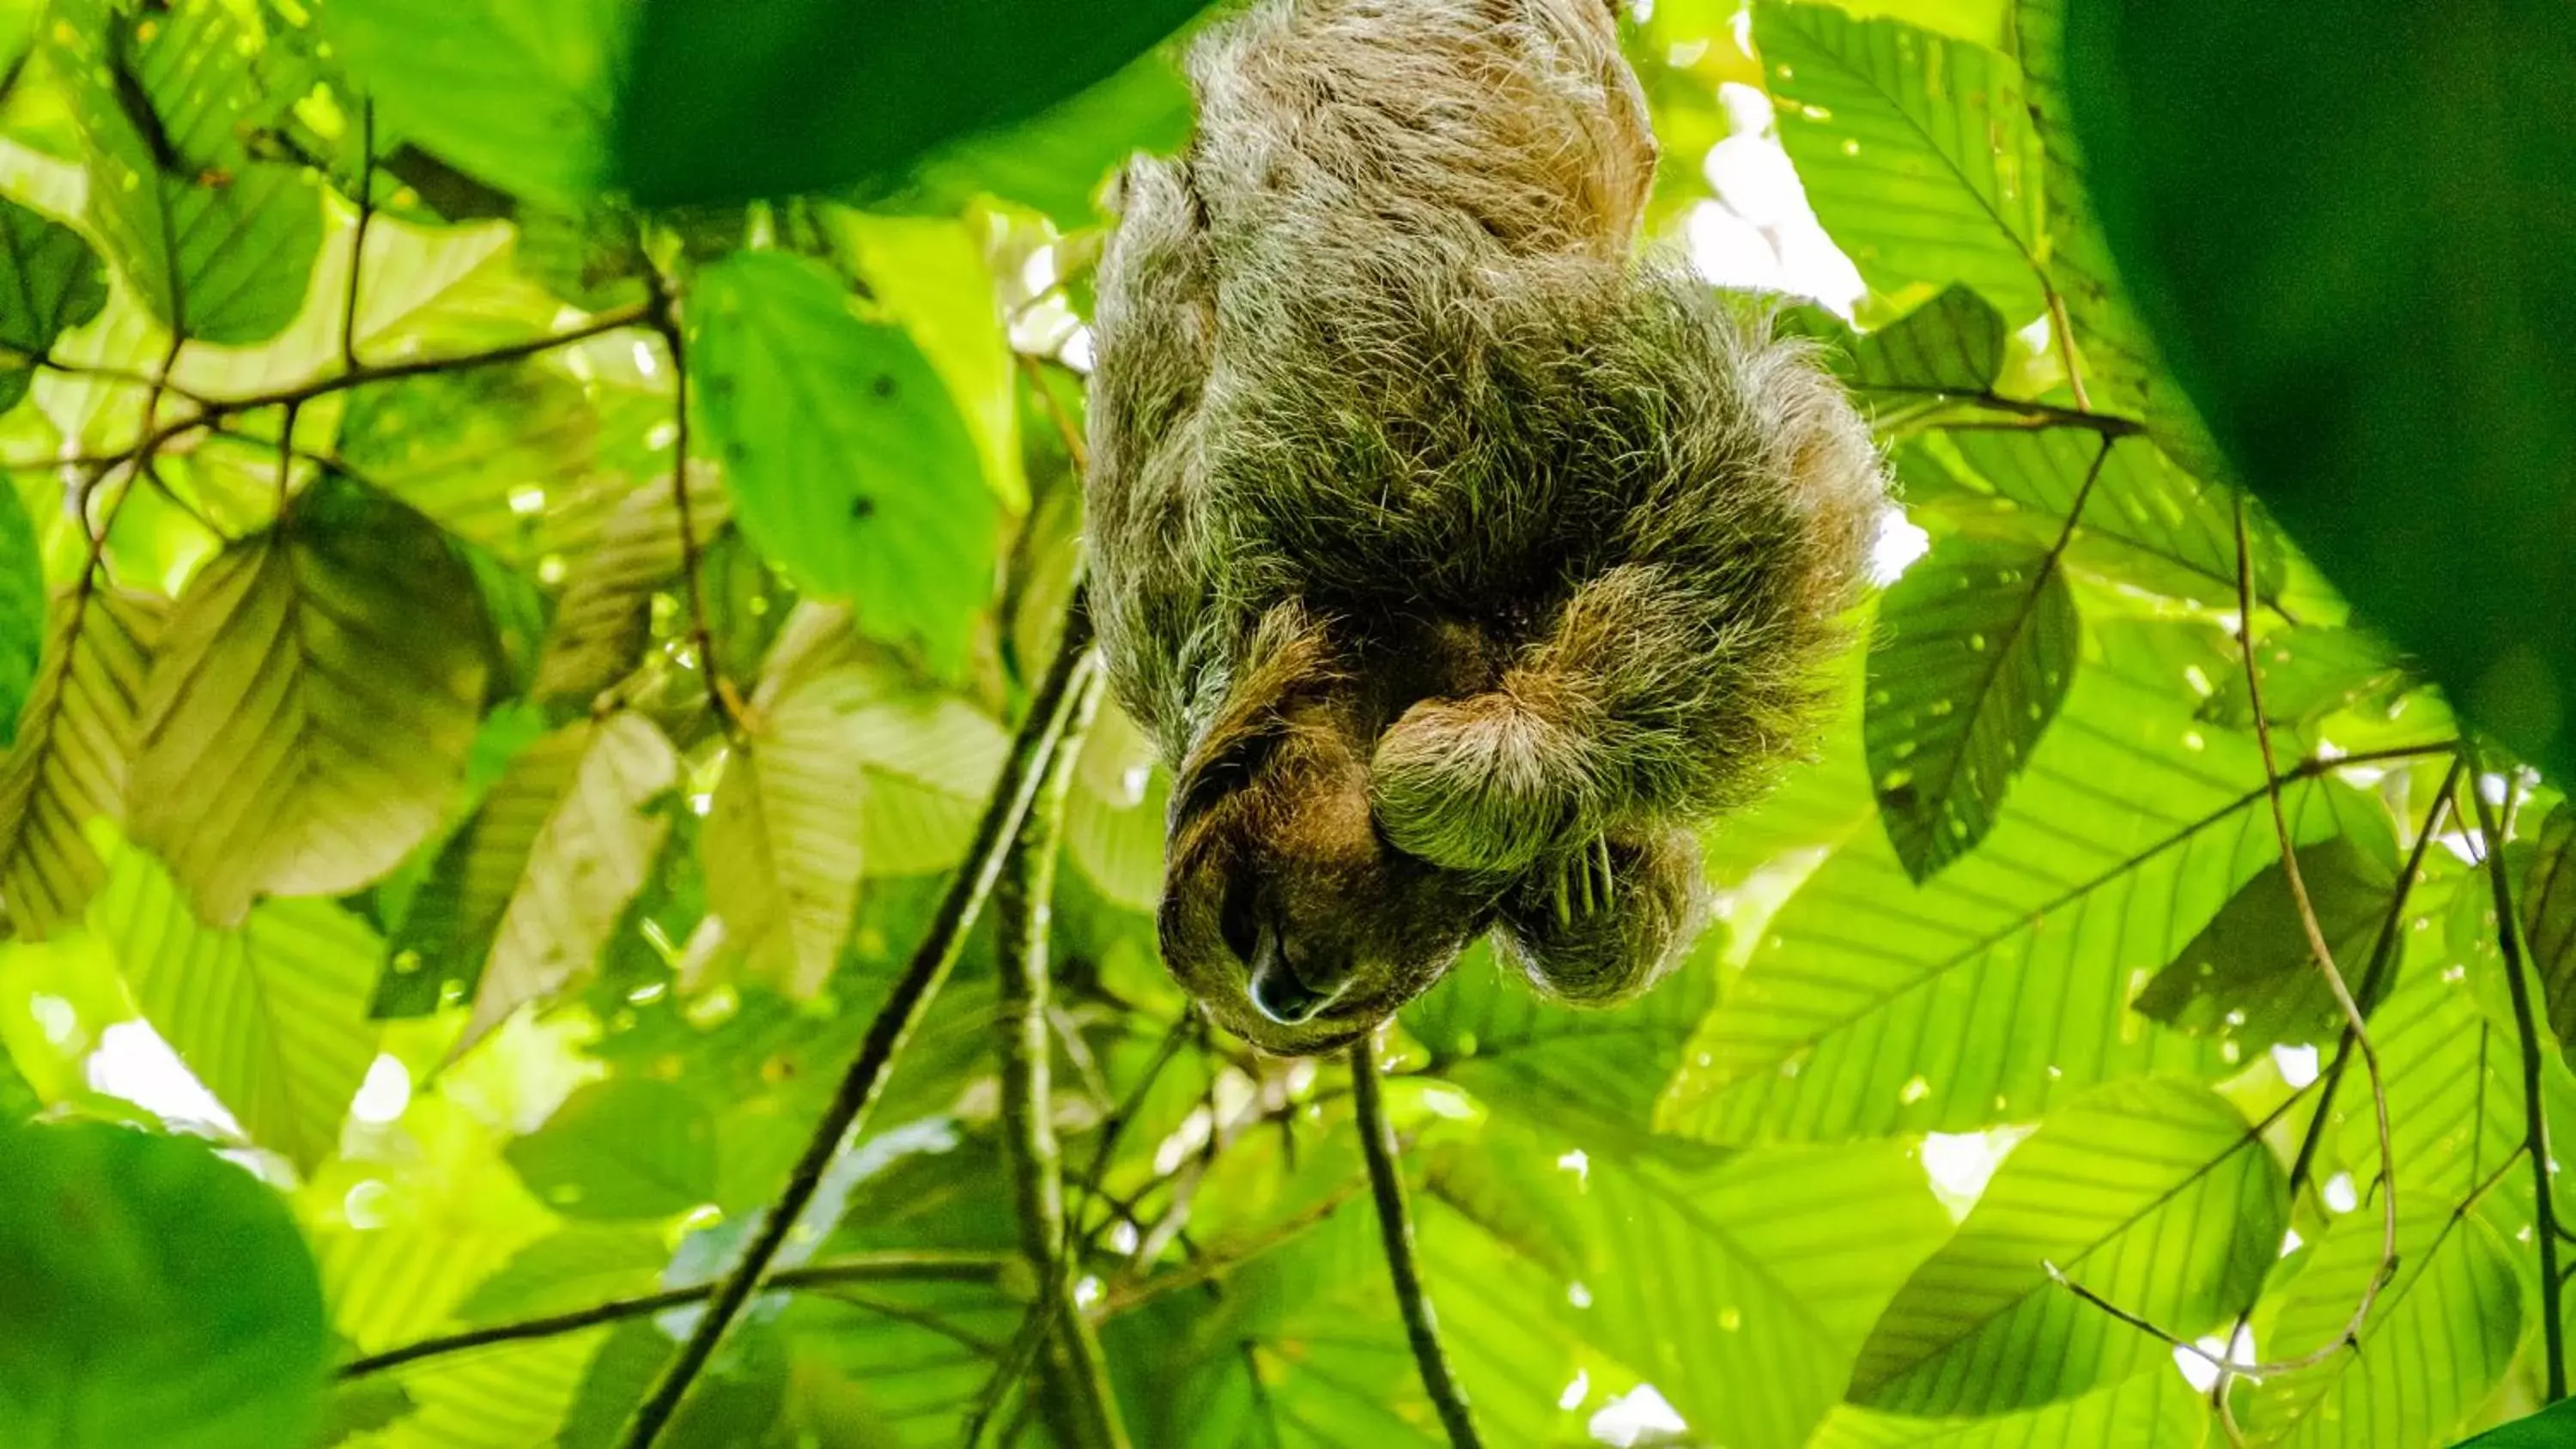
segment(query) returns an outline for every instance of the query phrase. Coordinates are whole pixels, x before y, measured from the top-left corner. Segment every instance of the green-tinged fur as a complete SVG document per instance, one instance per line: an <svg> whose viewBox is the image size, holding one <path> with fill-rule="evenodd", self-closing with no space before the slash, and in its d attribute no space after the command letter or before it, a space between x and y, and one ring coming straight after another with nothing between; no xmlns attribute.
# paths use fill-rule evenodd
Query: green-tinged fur
<svg viewBox="0 0 2576 1449"><path fill-rule="evenodd" d="M1813 733L1819 665L1837 649L1884 491L1879 460L1861 423L1829 378L1756 307L1719 295L1672 263L1630 255L1655 148L1602 0L1268 0L1203 40L1193 60L1200 128L1185 156L1131 167L1099 281L1090 509L1096 611L1116 693L1180 774L1162 927L1169 965L1218 1018L1273 1050L1316 1051L1358 1035L1437 978L1463 944L1489 928L1543 991L1587 1004L1631 997L1679 956L1702 914L1691 826L1754 799ZM1247 959L1282 964L1323 1007L1311 1020L1280 1022L1247 999Z"/></svg>

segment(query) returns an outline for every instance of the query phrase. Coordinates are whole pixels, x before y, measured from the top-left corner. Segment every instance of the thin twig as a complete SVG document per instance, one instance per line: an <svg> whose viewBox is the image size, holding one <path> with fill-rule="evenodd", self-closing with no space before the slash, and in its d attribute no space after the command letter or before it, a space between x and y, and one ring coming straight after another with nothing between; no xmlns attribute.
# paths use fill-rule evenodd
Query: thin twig
<svg viewBox="0 0 2576 1449"><path fill-rule="evenodd" d="M1124 1449L1128 1442L1091 1328L1074 1307L1072 1266L1067 1256L1061 1155L1052 1120L1049 939L1056 866L1074 765L1099 703L1102 677L1094 670L1078 686L1050 768L1030 805L994 893L999 988L996 1013L1001 1083L1002 1147L1023 1249L1039 1283L1037 1307L1045 1340L1038 1348L1040 1416L1054 1442L1069 1449Z"/></svg>
<svg viewBox="0 0 2576 1449"><path fill-rule="evenodd" d="M681 330L672 314L669 296L657 271L651 279L655 304L651 324L664 341L674 378L673 496L676 512L681 563L692 642L710 708L719 727L728 731L748 724L747 713L722 670L713 643L704 579L702 551L696 533L688 473L689 451L689 373Z"/></svg>
<svg viewBox="0 0 2576 1449"><path fill-rule="evenodd" d="M1413 1231L1397 1161L1398 1145L1384 1106L1373 1036L1365 1036L1349 1048L1348 1059L1356 1097L1357 1119L1394 1292L1423 1384L1447 1432L1452 1449L1478 1449L1482 1444L1462 1388L1458 1383L1437 1332L1434 1311L1418 1272Z"/></svg>
<svg viewBox="0 0 2576 1449"><path fill-rule="evenodd" d="M489 1346L554 1337L704 1301L719 1285L713 1281L634 1297L611 1300L570 1311L429 1338L346 1362L334 1372L338 1380L351 1380L425 1360ZM1001 1255L889 1251L785 1270L770 1277L766 1289L822 1291L845 1284L871 1282L1000 1282L1015 1267L1016 1259Z"/></svg>
<svg viewBox="0 0 2576 1449"><path fill-rule="evenodd" d="M2112 439L2145 435L2145 426L2132 419L2008 396L1986 389L1962 391L1947 388L1901 385L1865 385L1859 390L1871 395L1922 397L1941 403L1967 404L1990 411L2008 414L2019 421L1992 425L2016 429L2057 428L2090 431ZM1975 429L1985 425L1972 420L1942 424L1949 429Z"/></svg>
<svg viewBox="0 0 2576 1449"><path fill-rule="evenodd" d="M2525 1121L2525 1146L2532 1165L2535 1190L2536 1234L2542 1291L2546 1400L2553 1402L2567 1395L2564 1328L2559 1308L2562 1281L2557 1262L2560 1229L2556 1216L2543 1088L2545 1062L2524 967L2525 955L2505 859L2504 838L2495 812L2473 779L2468 788L2478 819L2497 918L2496 936L2502 955L2520 1043ZM2473 746L2462 753L2475 770Z"/></svg>
<svg viewBox="0 0 2576 1449"><path fill-rule="evenodd" d="M2051 330L2065 370L2069 389L2079 409L2088 414L2093 410L2079 364L2070 313L2061 294L2044 275L2042 283L2051 323Z"/></svg>
<svg viewBox="0 0 2576 1449"><path fill-rule="evenodd" d="M352 373L360 371L361 363L356 351L356 328L365 245L373 215L372 180L375 159L374 146L373 102L371 97L361 101L361 166L356 198L358 209L354 231L349 279L344 298L341 332L342 356L345 368Z"/></svg>
<svg viewBox="0 0 2576 1449"><path fill-rule="evenodd" d="M902 978L895 983L799 1160L751 1237L737 1266L725 1277L693 1332L637 1409L618 1441L628 1449L645 1449L657 1440L709 1358L753 1294L845 1144L859 1134L901 1048L963 949L966 933L986 900L1062 730L1079 678L1092 667L1090 618L1078 587L1060 635L1058 653L1018 730L968 851Z"/></svg>

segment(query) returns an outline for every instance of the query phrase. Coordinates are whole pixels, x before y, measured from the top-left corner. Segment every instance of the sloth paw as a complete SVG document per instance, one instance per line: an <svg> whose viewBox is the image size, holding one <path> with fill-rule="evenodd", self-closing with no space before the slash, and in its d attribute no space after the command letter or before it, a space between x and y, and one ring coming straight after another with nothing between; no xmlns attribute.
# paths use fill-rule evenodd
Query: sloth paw
<svg viewBox="0 0 2576 1449"><path fill-rule="evenodd" d="M1554 728L1503 693L1487 693L1460 700L1427 700L1413 706L1381 737L1371 764L1371 805L1381 828L1397 849L1442 868L1501 874L1521 871L1558 843L1579 812L1567 749Z"/></svg>
<svg viewBox="0 0 2576 1449"><path fill-rule="evenodd" d="M1698 844L1687 831L1675 829L1644 835L1601 836L1534 871L1504 903L1495 936L1502 955L1546 996L1575 1005L1604 1006L1631 999L1677 963L1702 923Z"/></svg>

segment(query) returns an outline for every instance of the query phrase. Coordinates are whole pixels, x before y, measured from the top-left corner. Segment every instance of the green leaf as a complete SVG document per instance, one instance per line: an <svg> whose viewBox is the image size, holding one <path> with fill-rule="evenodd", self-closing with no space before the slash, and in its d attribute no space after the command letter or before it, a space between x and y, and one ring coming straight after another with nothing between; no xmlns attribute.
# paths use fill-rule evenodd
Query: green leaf
<svg viewBox="0 0 2576 1449"><path fill-rule="evenodd" d="M451 532L520 567L536 566L547 555L579 550L598 534L626 488L625 478L597 466L601 431L598 411L573 379L533 362L426 374L355 389L340 430L339 457L357 477L417 509Z"/></svg>
<svg viewBox="0 0 2576 1449"><path fill-rule="evenodd" d="M1111 75L1200 9L1204 0L1157 0L1125 5L1037 0L998 0L971 8L873 9L861 20L828 0L780 0L750 14L721 0L644 0L629 65L621 72L611 165L615 180L645 203L733 201L826 189L895 175L939 142L1024 119Z"/></svg>
<svg viewBox="0 0 2576 1449"><path fill-rule="evenodd" d="M962 221L886 217L846 211L838 218L872 296L888 317L903 326L946 385L958 414L973 435L989 490L1015 512L1026 512L1030 498L1020 459L1018 375L990 272L977 237Z"/></svg>
<svg viewBox="0 0 2576 1449"><path fill-rule="evenodd" d="M2292 726L2305 725L2366 698L2400 687L2405 678L2402 662L2375 636L2357 629L2303 626L2266 637L2256 650L2267 723ZM2200 710L2200 718L2235 729L2252 729L2253 717L2250 688L2241 671L2226 675Z"/></svg>
<svg viewBox="0 0 2576 1449"><path fill-rule="evenodd" d="M696 1095L674 1084L648 1079L621 1079L590 1084L575 1092L537 1132L511 1143L504 1155L529 1188L558 1212L572 1218L607 1220L667 1217L696 1207L713 1199L717 1164L713 1117Z"/></svg>
<svg viewBox="0 0 2576 1449"><path fill-rule="evenodd" d="M681 578L683 558L679 509L668 479L644 484L620 500L600 525L596 538L573 566L541 648L533 692L540 697L585 705L638 667L652 635L652 600ZM710 473L694 469L690 473L691 522L704 545L727 516L727 500Z"/></svg>
<svg viewBox="0 0 2576 1449"><path fill-rule="evenodd" d="M2552 1035L2563 1045L2576 1042L2576 807L2562 801L2544 820L2518 892L2522 934L2541 988Z"/></svg>
<svg viewBox="0 0 2576 1449"><path fill-rule="evenodd" d="M0 1129L0 1269L11 1305L0 1321L0 1437L16 1449L270 1449L309 1442L319 1424L329 1343L318 1276L286 1206L268 1188L200 1143L93 1123Z"/></svg>
<svg viewBox="0 0 2576 1449"><path fill-rule="evenodd" d="M851 785L861 759L851 726L870 692L869 678L852 667L827 672L773 671L752 701L753 726L738 737L716 789L699 845L710 907L724 921L729 943L745 952L748 973L803 1001L816 997L828 980L847 936L863 867L867 817L865 794Z"/></svg>
<svg viewBox="0 0 2576 1449"><path fill-rule="evenodd" d="M1861 835L1822 865L1771 922L1747 969L1703 1027L1658 1112L1661 1126L1713 1141L1824 1140L1906 1131L1962 1131L2031 1118L2096 1083L2151 1072L2211 1074L2230 1066L2233 1048L2195 1041L2124 1013L2140 961L2168 961L2278 849L2252 740L2196 726L2177 682L2192 668L2212 677L2228 660L2225 637L2206 625L2097 620L2090 629L2100 657L2088 659L2048 737L2026 765L2009 809L1982 847L1927 884L1915 886L1883 839ZM2299 840L2319 839L2339 828L2318 785L2294 784L2285 805Z"/></svg>
<svg viewBox="0 0 2576 1449"><path fill-rule="evenodd" d="M43 939L79 920L106 872L85 831L91 820L124 821L129 763L137 731L136 706L163 623L164 601L92 586L76 586L56 602L43 658L0 782L0 897L7 901L10 923L21 937Z"/></svg>
<svg viewBox="0 0 2576 1449"><path fill-rule="evenodd" d="M63 332L90 322L103 309L107 295L106 268L79 233L11 200L0 198L0 348L16 356L0 356L0 412L6 412L25 396L36 359L44 356Z"/></svg>
<svg viewBox="0 0 2576 1449"><path fill-rule="evenodd" d="M1976 394L1991 390L2002 368L2010 329L1992 304L1969 287L1955 285L1888 326L1860 335L1851 343L1846 379L1857 390L1908 394Z"/></svg>
<svg viewBox="0 0 2576 1449"><path fill-rule="evenodd" d="M2058 711L2078 664L2083 634L2075 603L2053 555L2016 542L1960 535L1942 539L1885 594L1869 656L1864 745L1883 823L1899 858L1918 884L1976 847L1992 829L2010 786Z"/></svg>
<svg viewBox="0 0 2576 1449"><path fill-rule="evenodd" d="M477 725L488 669L488 637L470 573L418 513L326 479L296 499L274 528L229 546L197 572L176 605L142 700L140 753L134 768L133 836L164 857L211 924L238 923L257 894L310 895L348 892L386 873L436 828L458 787Z"/></svg>
<svg viewBox="0 0 2576 1449"><path fill-rule="evenodd" d="M2284 869L2277 862L2256 875L2133 1000L2139 1014L2193 1034L2228 1037L2251 1052L2276 1044L2331 1041L2345 1025L2339 1005L2314 956ZM2395 900L2393 845L2383 829L2368 848L2343 835L2296 851L2302 881L2337 966L2357 996ZM2377 996L2360 997L2365 1013L2377 1006Z"/></svg>
<svg viewBox="0 0 2576 1449"><path fill-rule="evenodd" d="M2407 959L2397 986L2372 1014L2370 1024L2389 1104L2394 1178L2400 1200L2461 1202L2477 1193L2523 1141L2520 1062L2513 1038L2491 1026L2477 999L2478 991L2436 931L2409 930ZM2376 1111L2356 1065L2333 1103L2336 1120L2329 1143L2359 1182L2374 1181L2380 1173ZM2472 893L2481 887L2472 877L2455 888ZM2501 970L2492 957L2478 969Z"/></svg>
<svg viewBox="0 0 2576 1449"><path fill-rule="evenodd" d="M228 345L256 344L278 335L301 311L324 229L317 186L301 168L246 160L233 128L260 122L246 102L268 103L250 74L258 37L237 24L230 7L196 4L171 21L131 19L107 0L60 0L44 33L54 73L62 78L87 155L90 221L153 317L184 339Z"/></svg>
<svg viewBox="0 0 2576 1449"><path fill-rule="evenodd" d="M1635 1001L1608 1010L1576 1011L1544 1002L1523 982L1507 979L1487 947L1479 946L1438 985L1403 1009L1402 1024L1432 1054L1429 1070L1461 1085L1496 1110L1559 1134L1592 1151L1649 1150L1656 1101L1716 995L1718 940L1713 933L1675 975Z"/></svg>
<svg viewBox="0 0 2576 1449"><path fill-rule="evenodd" d="M1942 1417L2005 1413L2063 1400L2161 1366L2171 1359L2166 1343L2103 1312L2051 1279L2051 1267L2102 1298L2188 1339L2249 1306L2277 1255L2288 1208L2284 1170L2257 1133L2225 1100L2196 1085L2153 1079L2108 1085L2056 1111L2008 1157L1951 1241L1924 1263L1888 1306L1863 1349L1848 1392L1852 1402L1901 1413Z"/></svg>
<svg viewBox="0 0 2576 1449"><path fill-rule="evenodd" d="M2033 1410L1968 1419L1913 1418L1849 1406L1838 1407L1810 1441L1806 1449L2044 1449L2203 1449L2210 1415L2199 1395L2174 1374L2149 1374L2103 1390Z"/></svg>
<svg viewBox="0 0 2576 1449"><path fill-rule="evenodd" d="M2499 1427L2461 1443L2454 1449L2553 1449L2576 1440L2576 1400L2563 1400L2535 1414Z"/></svg>
<svg viewBox="0 0 2576 1449"><path fill-rule="evenodd" d="M2012 318L2041 312L2040 269L2046 252L2040 206L2042 156L2025 110L2017 66L1991 50L1886 20L1857 20L1831 7L1763 2L1754 9L1754 37L1778 111L1781 135L1818 217L1876 291L1893 294L1917 283L1963 283L1977 289Z"/></svg>
<svg viewBox="0 0 2576 1449"><path fill-rule="evenodd" d="M610 121L610 92L629 7L620 0L551 0L536 5L500 0L336 0L321 9L323 30L362 91L375 101L387 130L414 139L460 170L515 196L574 210L600 185Z"/></svg>
<svg viewBox="0 0 2576 1449"><path fill-rule="evenodd" d="M1891 1144L1857 1148L1752 1152L1713 1168L1679 1169L1646 1162L1591 1162L1583 1190L1598 1270L1583 1280L1591 1307L1576 1312L1589 1340L1661 1390L1701 1436L1744 1449L1795 1449L1840 1396L1856 1352L1888 1295L1940 1240L1948 1226L1910 1153Z"/></svg>
<svg viewBox="0 0 2576 1449"><path fill-rule="evenodd" d="M458 1305L456 1316L470 1323L503 1322L573 1310L654 1291L670 1255L658 1229L580 1225L542 1238L519 1252Z"/></svg>
<svg viewBox="0 0 2576 1449"><path fill-rule="evenodd" d="M2041 528L2053 534L2083 496L2085 504L2068 562L2177 597L2207 601L2233 610L2238 592L2233 493L2182 470L2152 445L2136 438L2115 440L2102 458L2103 439L2083 429L1956 431L1948 436L1984 491L2042 519ZM2278 540L2256 520L2249 520L2256 599L2270 600L2279 593L2285 568ZM2089 496L2083 487L2099 464Z"/></svg>
<svg viewBox="0 0 2576 1449"><path fill-rule="evenodd" d="M202 926L166 871L145 853L130 846L110 852L108 877L88 912L89 925L114 953L145 1017L197 1076L232 1112L253 1141L284 1154L306 1171L336 1150L349 1104L376 1055L379 1032L366 1014L382 944L363 922L328 900L281 900L262 903L232 930Z"/></svg>
<svg viewBox="0 0 2576 1449"><path fill-rule="evenodd" d="M968 135L934 148L872 206L918 208L947 216L975 197L989 195L1039 210L1069 233L1090 226L1098 219L1099 199L1112 172L1136 151L1170 154L1187 142L1193 117L1193 98L1175 63L1150 51L1114 74L1033 117L1005 129Z"/></svg>
<svg viewBox="0 0 2576 1449"><path fill-rule="evenodd" d="M320 1449L332 1449L358 1436L389 1427L414 1411L416 1403L397 1378L382 1376L335 1384L330 1392L316 1442Z"/></svg>
<svg viewBox="0 0 2576 1449"><path fill-rule="evenodd" d="M532 853L548 820L563 803L594 740L587 724L550 732L513 757L472 817L441 848L429 874L411 900L389 946L388 966L371 1010L379 1018L429 1015L456 995L469 997L478 985L507 908L520 889Z"/></svg>
<svg viewBox="0 0 2576 1449"><path fill-rule="evenodd" d="M988 595L994 552L994 513L981 481L976 446L938 373L903 328L857 317L845 292L818 263L774 253L741 253L701 273L690 300L691 354L707 428L724 460L737 519L747 536L808 595L853 601L861 628L875 637L919 643L936 669L951 673L963 659L971 616Z"/></svg>
<svg viewBox="0 0 2576 1449"><path fill-rule="evenodd" d="M45 635L46 596L39 542L14 488L0 487L0 747L15 741L21 712L30 701Z"/></svg>
<svg viewBox="0 0 2576 1449"><path fill-rule="evenodd" d="M2569 217L2559 177L2576 142L2560 79L2576 69L2576 32L2384 3L2329 27L2290 30L2224 0L2148 4L2103 2L2070 7L2064 34L2067 93L2112 254L2173 371L2227 457L2366 621L2423 664L2463 712L2546 770L2576 765L2576 637L2530 624L2576 613L2576 561L2562 545L2576 519L2565 461L2576 452L2576 255L2558 243ZM2476 78L2475 114L2459 104L2462 78Z"/></svg>
<svg viewBox="0 0 2576 1449"><path fill-rule="evenodd" d="M2479 1214L2421 1203L2411 1211L2400 1209L2395 1277L2378 1292L2354 1349L2332 1352L2311 1368L2266 1378L2259 1387L2242 1388L2236 1418L2257 1441L2290 1449L2336 1449L2351 1445L2434 1443L2452 1433L2503 1379L2513 1360L2523 1326L2523 1287L2506 1247ZM2267 1354L2294 1358L2334 1343L2344 1335L2368 1279L2382 1270L2382 1235L2376 1208L2343 1218L2316 1248L2277 1312Z"/></svg>
<svg viewBox="0 0 2576 1449"><path fill-rule="evenodd" d="M457 1050L462 1052L522 1005L550 996L591 968L660 851L670 820L652 804L677 785L679 763L668 741L646 720L630 712L567 727L582 743L580 761L568 790L547 814L528 852L525 874L505 908Z"/></svg>

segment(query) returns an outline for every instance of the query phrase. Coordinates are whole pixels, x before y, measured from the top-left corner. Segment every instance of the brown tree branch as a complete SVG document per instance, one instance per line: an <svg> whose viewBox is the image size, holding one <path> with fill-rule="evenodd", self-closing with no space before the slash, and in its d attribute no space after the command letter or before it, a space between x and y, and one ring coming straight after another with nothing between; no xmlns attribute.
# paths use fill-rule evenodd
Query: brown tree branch
<svg viewBox="0 0 2576 1449"><path fill-rule="evenodd" d="M1061 633L1057 654L1016 734L966 855L903 976L897 981L778 1197L758 1223L737 1266L721 1281L698 1325L634 1413L619 1441L627 1449L643 1449L657 1441L710 1356L754 1293L842 1147L862 1130L896 1057L963 949L966 933L985 902L1068 718L1079 678L1091 668L1091 618L1078 588Z"/></svg>

